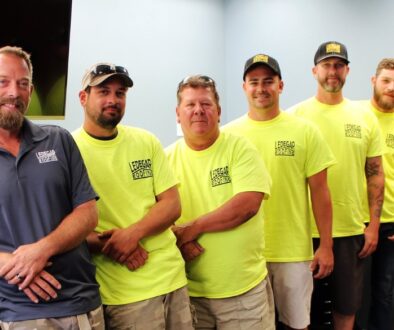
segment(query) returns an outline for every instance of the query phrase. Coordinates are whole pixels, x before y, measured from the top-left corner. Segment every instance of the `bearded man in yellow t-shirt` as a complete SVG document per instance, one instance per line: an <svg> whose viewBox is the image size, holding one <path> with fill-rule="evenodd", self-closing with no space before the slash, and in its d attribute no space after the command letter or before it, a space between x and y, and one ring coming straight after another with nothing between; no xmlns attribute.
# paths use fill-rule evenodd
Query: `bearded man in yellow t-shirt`
<svg viewBox="0 0 394 330"><path fill-rule="evenodd" d="M313 74L318 84L316 96L292 107L291 111L315 123L319 128L334 154L338 162L328 170L328 183L332 198L333 212L333 245L335 266L330 280L332 284L333 319L335 329L353 329L356 311L360 308L362 300L364 266L366 257L373 253L377 245L380 217L383 202L384 188L384 179L381 156L382 155L380 130L376 119L372 113L364 109L357 103L344 98L342 90L349 72L349 62L346 46L336 41L329 41L319 45L314 58ZM366 228L364 224L365 218L363 210L364 203L369 205L369 224Z"/></svg>
<svg viewBox="0 0 394 330"><path fill-rule="evenodd" d="M99 283L107 329L157 329L188 330L193 329L189 298L186 286L187 282L182 256L176 245L176 239L170 227L180 214L180 204L176 178L170 168L162 146L154 135L142 129L119 124L125 112L127 91L134 84L125 68L111 63L98 63L90 68L84 76L79 97L85 114L83 126L73 134L85 162L92 185L100 197L97 203L99 214L98 227L86 238L97 269L96 278Z"/></svg>
<svg viewBox="0 0 394 330"><path fill-rule="evenodd" d="M380 61L377 67L375 75L371 79L373 90L373 94L371 99L367 101L361 101L377 118L381 129L383 144L383 154L382 158L385 177L385 191L379 231L379 239L376 251L372 254L371 275L371 299L368 329L373 330L387 329L392 327L394 284L394 58L385 58Z"/></svg>

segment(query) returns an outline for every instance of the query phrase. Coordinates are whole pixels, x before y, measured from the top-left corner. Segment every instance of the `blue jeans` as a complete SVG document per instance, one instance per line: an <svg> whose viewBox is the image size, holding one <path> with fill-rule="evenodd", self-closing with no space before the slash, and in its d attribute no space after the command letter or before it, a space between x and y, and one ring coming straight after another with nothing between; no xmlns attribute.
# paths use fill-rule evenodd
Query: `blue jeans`
<svg viewBox="0 0 394 330"><path fill-rule="evenodd" d="M394 235L394 223L384 223L380 225L379 241L377 249L372 256L371 283L371 305L368 330L382 330L391 329L392 325L393 309L394 277L394 242L387 239L388 236Z"/></svg>

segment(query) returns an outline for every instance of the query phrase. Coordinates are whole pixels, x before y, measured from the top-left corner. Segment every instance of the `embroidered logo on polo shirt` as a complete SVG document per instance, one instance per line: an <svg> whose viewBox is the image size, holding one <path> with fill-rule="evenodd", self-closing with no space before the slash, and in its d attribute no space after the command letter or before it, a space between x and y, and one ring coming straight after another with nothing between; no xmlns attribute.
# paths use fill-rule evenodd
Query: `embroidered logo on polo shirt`
<svg viewBox="0 0 394 330"><path fill-rule="evenodd" d="M346 137L359 138L361 139L361 126L359 125L349 124L345 124L345 135Z"/></svg>
<svg viewBox="0 0 394 330"><path fill-rule="evenodd" d="M151 160L149 159L145 159L143 160L138 160L130 162L129 163L129 164L132 174L134 180L142 179L146 178L153 177L152 164Z"/></svg>
<svg viewBox="0 0 394 330"><path fill-rule="evenodd" d="M293 141L289 141L283 140L285 141L275 141L275 155L278 156L294 156L295 154L295 142Z"/></svg>
<svg viewBox="0 0 394 330"><path fill-rule="evenodd" d="M53 148L52 150L37 152L36 151L36 156L40 164L41 163L46 163L51 162L58 161L55 150Z"/></svg>
<svg viewBox="0 0 394 330"><path fill-rule="evenodd" d="M394 148L394 134L392 134L388 133L386 137L386 143L387 147Z"/></svg>
<svg viewBox="0 0 394 330"><path fill-rule="evenodd" d="M228 166L224 166L226 167L220 167L210 171L211 186L213 187L225 184L231 183L231 178L229 174Z"/></svg>

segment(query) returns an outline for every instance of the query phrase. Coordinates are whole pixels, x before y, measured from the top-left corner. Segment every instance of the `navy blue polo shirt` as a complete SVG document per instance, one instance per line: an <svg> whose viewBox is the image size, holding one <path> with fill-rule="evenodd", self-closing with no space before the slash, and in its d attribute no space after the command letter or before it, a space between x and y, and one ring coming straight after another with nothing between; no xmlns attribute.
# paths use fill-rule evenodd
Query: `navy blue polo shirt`
<svg viewBox="0 0 394 330"><path fill-rule="evenodd" d="M52 232L59 224L74 208L83 203L96 198L96 194L91 187L85 167L78 149L69 132L57 126L38 126L25 119L22 128L20 151L16 158L7 151L0 147L0 252L12 252L21 245L35 242ZM95 268L91 261L86 242L69 251L51 258L52 265L45 270L55 276L62 286L57 298L48 302L32 303L24 293L19 291L16 285L9 285L4 279L0 279L0 320L8 322L41 318L62 317L86 313L98 307L101 303L98 290L98 285L95 279Z"/></svg>

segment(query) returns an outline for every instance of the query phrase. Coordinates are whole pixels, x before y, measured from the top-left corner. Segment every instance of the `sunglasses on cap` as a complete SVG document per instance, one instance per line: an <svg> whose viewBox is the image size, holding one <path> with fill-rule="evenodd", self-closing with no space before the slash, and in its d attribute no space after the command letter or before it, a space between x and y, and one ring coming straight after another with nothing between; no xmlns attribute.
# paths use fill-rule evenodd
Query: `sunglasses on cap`
<svg viewBox="0 0 394 330"><path fill-rule="evenodd" d="M215 81L211 78L209 76L203 75L192 75L194 76L189 76L183 79L178 85L178 93L185 86L190 85L191 87L202 86L211 87L216 88Z"/></svg>
<svg viewBox="0 0 394 330"><path fill-rule="evenodd" d="M122 66L117 66L104 64L100 64L96 66L91 70L91 74L95 75L96 76L114 73L124 74L128 76L129 74L127 69Z"/></svg>
<svg viewBox="0 0 394 330"><path fill-rule="evenodd" d="M179 86L185 85L193 81L202 81L208 84L210 84L215 85L215 81L211 78L209 76L203 75L194 75L192 76L188 76L183 79L179 84Z"/></svg>

